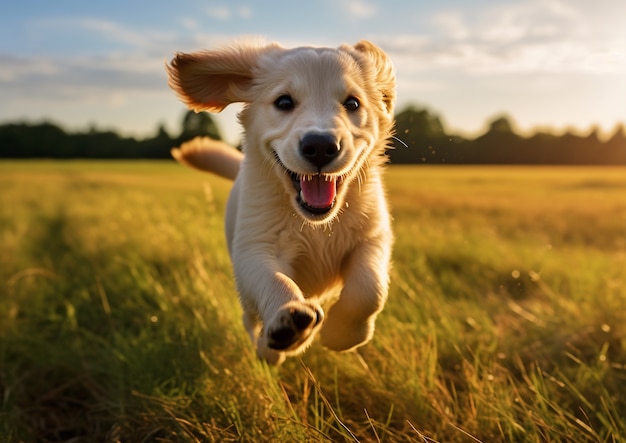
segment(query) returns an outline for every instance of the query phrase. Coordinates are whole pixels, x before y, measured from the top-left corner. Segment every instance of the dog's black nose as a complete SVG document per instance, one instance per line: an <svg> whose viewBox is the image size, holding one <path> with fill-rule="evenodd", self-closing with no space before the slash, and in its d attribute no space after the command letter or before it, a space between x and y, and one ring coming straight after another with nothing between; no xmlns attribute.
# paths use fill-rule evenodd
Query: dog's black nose
<svg viewBox="0 0 626 443"><path fill-rule="evenodd" d="M300 146L300 151L303 157L307 159L311 163L320 169L336 158L339 154L340 149L338 141L333 135L327 134L312 133L304 136L301 141Z"/></svg>

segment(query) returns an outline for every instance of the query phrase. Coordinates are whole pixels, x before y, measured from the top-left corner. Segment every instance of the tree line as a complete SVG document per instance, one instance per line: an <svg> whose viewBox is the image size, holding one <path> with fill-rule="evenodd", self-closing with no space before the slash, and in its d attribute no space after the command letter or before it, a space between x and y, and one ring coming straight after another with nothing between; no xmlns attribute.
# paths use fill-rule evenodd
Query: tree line
<svg viewBox="0 0 626 443"><path fill-rule="evenodd" d="M182 119L180 132L172 137L165 129L163 125L159 126L154 136L143 139L137 139L133 137L123 137L114 131L92 128L84 132L68 133L58 125L48 122L35 124L23 123L12 123L0 125L0 158L41 158L64 159L78 158L89 159L156 159L171 158L170 149L197 136L207 136L221 140L221 135L217 126L209 114L187 111Z"/></svg>
<svg viewBox="0 0 626 443"><path fill-rule="evenodd" d="M535 165L539 164L556 165L626 165L626 131L623 124L618 125L612 135L604 141L595 129L588 136L582 136L569 132L559 136L548 132L538 132L533 135L525 137L515 133L511 120L505 116L499 116L491 121L486 132L478 137L471 139L448 133L445 129L439 116L427 110L410 107L396 115L396 139L389 154L392 164L413 163L436 164L524 164Z"/></svg>
<svg viewBox="0 0 626 443"><path fill-rule="evenodd" d="M504 116L497 117L490 122L485 133L475 138L466 138L447 132L439 116L427 109L408 107L396 115L396 137L388 153L392 164L519 164L626 165L626 131L623 125L619 125L612 136L603 141L596 130L585 136L568 133L562 135L540 132L525 137L516 133L510 119ZM149 159L170 158L170 149L197 136L207 136L220 140L221 134L210 114L188 111L183 116L179 133L171 136L163 126L159 126L154 136L141 139L124 137L113 131L92 129L82 132L71 133L50 122L34 124L24 123L11 123L0 125L0 158L44 158L65 159L74 158L97 159Z"/></svg>

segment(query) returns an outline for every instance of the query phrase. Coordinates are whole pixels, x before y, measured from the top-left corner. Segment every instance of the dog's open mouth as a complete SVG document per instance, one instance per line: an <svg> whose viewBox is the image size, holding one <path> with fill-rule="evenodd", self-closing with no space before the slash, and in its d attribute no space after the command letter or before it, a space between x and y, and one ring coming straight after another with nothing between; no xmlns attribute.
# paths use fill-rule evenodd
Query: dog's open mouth
<svg viewBox="0 0 626 443"><path fill-rule="evenodd" d="M338 191L344 181L345 176L318 173L316 174L302 174L289 170L282 162L278 154L274 152L274 156L277 162L286 173L290 179L296 192L296 201L302 210L313 216L322 216L329 213L332 210L336 203Z"/></svg>
<svg viewBox="0 0 626 443"><path fill-rule="evenodd" d="M327 214L334 206L337 194L338 178L322 174L308 175L300 175L289 170L290 177L297 192L297 199L298 203L302 208L311 213L317 215Z"/></svg>

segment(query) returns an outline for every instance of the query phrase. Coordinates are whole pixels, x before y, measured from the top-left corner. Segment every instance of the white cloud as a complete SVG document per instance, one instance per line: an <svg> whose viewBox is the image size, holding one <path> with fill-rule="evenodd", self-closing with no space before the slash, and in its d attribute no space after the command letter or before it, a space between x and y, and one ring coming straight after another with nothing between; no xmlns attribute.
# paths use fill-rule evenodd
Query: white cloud
<svg viewBox="0 0 626 443"><path fill-rule="evenodd" d="M230 19L232 15L231 9L226 6L211 6L206 9L207 14L210 18L222 21L226 21Z"/></svg>
<svg viewBox="0 0 626 443"><path fill-rule="evenodd" d="M377 40L389 50L405 69L420 71L436 69L456 69L467 73L480 75L510 73L550 73L555 74L572 73L595 74L626 73L625 40L619 33L605 33L604 38L592 37L598 34L597 29L591 29L602 25L587 19L586 11L573 8L561 0L530 0L504 6L497 6L486 10L474 17L469 17L458 11L446 11L433 16L432 21L436 31L428 37L417 35L383 36Z"/></svg>
<svg viewBox="0 0 626 443"><path fill-rule="evenodd" d="M150 37L144 33L140 32L131 28L125 27L118 23L99 19L86 18L84 19L79 19L76 23L77 25L86 30L93 33L98 33L108 40L122 42L132 46L144 46Z"/></svg>
<svg viewBox="0 0 626 443"><path fill-rule="evenodd" d="M143 53L162 53L163 48L168 48L176 39L176 35L172 32L164 31L159 28L149 29L147 30L125 25L119 22L89 17L68 17L66 18L50 18L33 20L29 24L31 29L40 34L38 38L42 40L49 38L48 35L52 35L56 38L70 38L78 40L88 48L91 55L99 51L94 48L106 47L106 53L136 51ZM116 49L111 48L111 43L115 43Z"/></svg>
<svg viewBox="0 0 626 443"><path fill-rule="evenodd" d="M51 60L38 58L36 59L31 59L23 57L5 55L0 57L0 84L7 84L18 81L22 77L36 71L40 76L52 76L60 72L59 66Z"/></svg>
<svg viewBox="0 0 626 443"><path fill-rule="evenodd" d="M118 104L122 96L137 92L144 93L157 93L168 89L162 61L153 57L134 54L87 57L81 56L48 58L34 57L0 57L0 90L5 100L18 100L28 97L35 97L39 100L59 103L65 100L74 101L99 101L104 104L114 101Z"/></svg>
<svg viewBox="0 0 626 443"><path fill-rule="evenodd" d="M376 15L377 11L376 7L362 0L350 0L345 2L345 7L348 13L352 16L359 19L367 19L372 17Z"/></svg>
<svg viewBox="0 0 626 443"><path fill-rule="evenodd" d="M253 15L253 11L250 7L246 6L240 6L236 8L232 8L228 6L222 5L217 5L215 6L211 6L206 9L207 15L212 19L222 21L228 21L234 18L246 19L250 19Z"/></svg>
<svg viewBox="0 0 626 443"><path fill-rule="evenodd" d="M246 19L248 19L252 18L253 14L253 9L247 6L240 6L237 10L239 17Z"/></svg>
<svg viewBox="0 0 626 443"><path fill-rule="evenodd" d="M458 11L446 11L435 15L432 20L438 28L439 32L448 37L454 40L463 40L469 37L469 31L460 12Z"/></svg>
<svg viewBox="0 0 626 443"><path fill-rule="evenodd" d="M189 17L185 17L181 19L180 18L180 22L183 27L188 30L195 30L198 28L199 24L198 20L194 18Z"/></svg>
<svg viewBox="0 0 626 443"><path fill-rule="evenodd" d="M560 0L532 0L507 5L494 7L486 12L478 25L483 31L477 30L477 36L484 41L505 44L513 43L525 39L531 39L535 38L548 39L571 37L585 32L586 26L583 15L578 11L567 5Z"/></svg>

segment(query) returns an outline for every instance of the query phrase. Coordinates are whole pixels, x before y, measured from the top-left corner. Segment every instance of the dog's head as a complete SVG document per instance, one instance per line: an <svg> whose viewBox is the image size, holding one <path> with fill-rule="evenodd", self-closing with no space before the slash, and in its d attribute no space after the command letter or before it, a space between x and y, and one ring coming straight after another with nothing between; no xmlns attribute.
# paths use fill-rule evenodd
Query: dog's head
<svg viewBox="0 0 626 443"><path fill-rule="evenodd" d="M221 50L177 55L167 67L170 85L186 105L195 110L219 112L230 103L241 102L246 104L240 116L245 132L247 156L260 156L258 165L269 165L272 173L280 178L295 210L308 222L314 224L326 223L336 217L347 203L346 198L351 185L366 179L369 168L384 162L384 151L392 132L395 97L395 79L391 62L384 52L370 42L362 41L353 46L344 45L336 49L306 47L286 49L276 45L242 45Z"/></svg>

